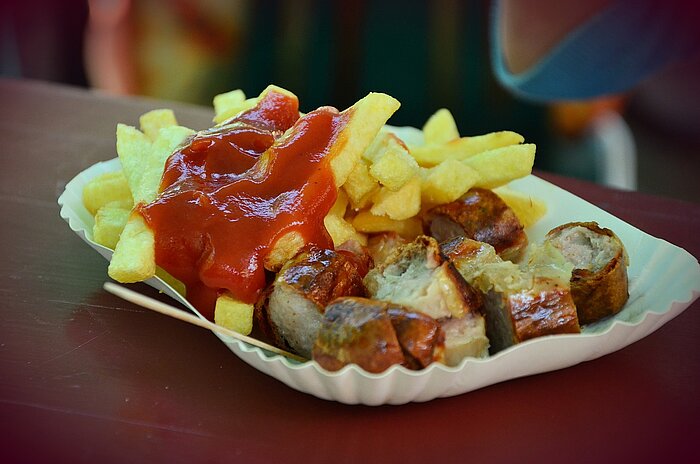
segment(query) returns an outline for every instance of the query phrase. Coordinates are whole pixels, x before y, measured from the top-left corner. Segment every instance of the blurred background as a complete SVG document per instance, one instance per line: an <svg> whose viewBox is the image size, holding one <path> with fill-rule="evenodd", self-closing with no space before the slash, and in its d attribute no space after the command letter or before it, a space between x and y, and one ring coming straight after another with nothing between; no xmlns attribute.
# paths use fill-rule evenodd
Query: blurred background
<svg viewBox="0 0 700 464"><path fill-rule="evenodd" d="M343 109L371 91L387 92L403 104L390 123L420 127L435 110L446 106L453 113L463 136L512 129L538 145L536 168L620 188L631 189L696 202L700 201L700 183L695 179L700 171L700 107L695 88L700 80L700 59L677 64L648 80L629 93L590 100L535 103L513 96L498 83L491 67L489 34L491 1L344 0L40 0L20 2L12 0L1 3L2 76L50 81L118 94L137 95L210 106L215 94L238 88L253 97L272 82L297 94L303 112L328 104Z"/></svg>

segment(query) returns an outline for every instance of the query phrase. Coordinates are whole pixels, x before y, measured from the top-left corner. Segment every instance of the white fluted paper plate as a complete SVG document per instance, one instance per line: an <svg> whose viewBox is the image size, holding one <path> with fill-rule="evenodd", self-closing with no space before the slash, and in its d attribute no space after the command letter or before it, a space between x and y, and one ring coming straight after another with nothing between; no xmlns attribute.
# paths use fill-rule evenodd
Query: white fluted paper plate
<svg viewBox="0 0 700 464"><path fill-rule="evenodd" d="M325 399L351 404L377 405L427 401L439 397L454 396L506 380L567 367L614 352L648 335L686 309L700 294L700 267L697 260L685 250L643 232L574 195L534 176L529 176L511 183L509 187L548 201L548 211L545 217L527 231L531 242L539 242L552 227L571 221L594 221L615 231L626 246L630 259L630 298L625 308L617 316L585 327L582 334L549 336L530 340L512 347L486 359L465 359L459 366L449 367L436 363L421 371L412 371L396 365L381 374L370 374L353 365L333 373L325 371L314 362L298 363L222 335L216 335L243 361L295 389ZM84 207L82 201L83 185L100 174L121 169L117 158L91 166L68 183L58 202L61 207L60 214L77 234L107 259L111 259L112 251L92 241L93 218ZM199 313L171 287L157 277L145 282L166 293L201 317Z"/></svg>

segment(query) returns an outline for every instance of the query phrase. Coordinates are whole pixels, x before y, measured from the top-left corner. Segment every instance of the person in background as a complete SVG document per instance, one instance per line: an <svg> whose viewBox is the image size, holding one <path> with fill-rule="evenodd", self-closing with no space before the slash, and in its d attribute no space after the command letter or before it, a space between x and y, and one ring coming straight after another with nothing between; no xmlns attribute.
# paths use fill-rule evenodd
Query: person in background
<svg viewBox="0 0 700 464"><path fill-rule="evenodd" d="M562 2L555 0L533 0L526 2L510 0L496 0L492 10L491 43L493 69L499 82L519 97L542 102L567 102L554 107L564 128L575 133L576 125L585 125L586 119L610 108L620 110L623 105L623 96L656 77L695 71L694 82L700 77L697 73L700 48L700 33L697 29L700 7L690 0L591 0L584 2ZM688 116L688 98L672 98L672 105L665 105L664 115L673 106ZM676 88L682 90L686 81L675 79ZM580 105L585 100L589 105Z"/></svg>
<svg viewBox="0 0 700 464"><path fill-rule="evenodd" d="M544 168L625 189L643 188L664 191L664 186L675 181L690 186L695 184L683 171L692 150L688 144L677 144L673 147L652 135L660 130L666 131L668 140L700 140L700 107L697 103L697 83L700 79L700 34L697 29L700 6L688 0L592 0L585 2L559 2L555 0L532 0L527 2L496 0L493 5L491 19L491 59L494 73L501 85L519 98L548 104L553 129L564 136L554 149L560 156L548 158ZM619 114L632 113L638 128L640 119L649 122L654 129L632 130ZM687 197L700 196L689 191Z"/></svg>
<svg viewBox="0 0 700 464"><path fill-rule="evenodd" d="M590 0L586 2L559 2L555 0L533 0L526 2L499 0L494 3L492 14L492 62L499 81L521 97L543 101L584 99L626 92L676 62L689 59L700 52L700 35L697 29L697 13L700 8L687 0Z"/></svg>

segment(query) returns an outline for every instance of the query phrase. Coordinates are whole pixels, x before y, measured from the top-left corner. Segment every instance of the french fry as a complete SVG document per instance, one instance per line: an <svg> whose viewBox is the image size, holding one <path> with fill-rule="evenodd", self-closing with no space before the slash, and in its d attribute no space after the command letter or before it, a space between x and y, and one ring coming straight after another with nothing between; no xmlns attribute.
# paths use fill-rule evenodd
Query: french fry
<svg viewBox="0 0 700 464"><path fill-rule="evenodd" d="M283 88L273 85L269 85L258 97L245 99L245 95L242 90L236 90L215 96L214 100L215 116L213 120L216 124L220 124L231 118L241 112L252 108L257 105L259 101L272 91L291 96L296 99L294 94Z"/></svg>
<svg viewBox="0 0 700 464"><path fill-rule="evenodd" d="M535 198L528 194L513 190L506 186L502 186L493 190L514 212L525 228L529 227L533 225L543 217L547 211L546 203L542 199Z"/></svg>
<svg viewBox="0 0 700 464"><path fill-rule="evenodd" d="M119 282L130 283L142 281L154 276L156 271L155 256L155 245L153 232L146 223L144 218L137 211L133 211L128 220L121 234L108 268L108 275Z"/></svg>
<svg viewBox="0 0 700 464"><path fill-rule="evenodd" d="M355 209L362 209L368 205L372 196L380 187L379 183L375 178L370 175L368 163L363 159L360 159L354 166L342 188L341 191L345 191L352 207Z"/></svg>
<svg viewBox="0 0 700 464"><path fill-rule="evenodd" d="M391 96L380 93L370 93L347 110L351 115L351 119L336 141L337 146L344 147L339 152L333 155L330 161L337 187L341 187L346 181L350 173L391 115L400 107L399 102Z"/></svg>
<svg viewBox="0 0 700 464"><path fill-rule="evenodd" d="M173 111L169 109L156 109L148 112L139 117L140 129L146 136L149 140L154 141L158 136L160 129L177 125L177 121Z"/></svg>
<svg viewBox="0 0 700 464"><path fill-rule="evenodd" d="M479 154L466 159L462 162L479 173L479 179L474 186L491 189L504 185L513 180L530 174L533 166L536 148L535 144L522 144L494 149Z"/></svg>
<svg viewBox="0 0 700 464"><path fill-rule="evenodd" d="M213 104L215 115L213 122L218 124L238 113L246 100L245 94L241 89L237 89L222 94L216 95L213 99Z"/></svg>
<svg viewBox="0 0 700 464"><path fill-rule="evenodd" d="M95 223L93 227L93 240L98 243L111 249L115 249L122 231L127 223L132 207L132 202L113 201L104 205L99 209L95 215Z"/></svg>
<svg viewBox="0 0 700 464"><path fill-rule="evenodd" d="M149 157L152 146L152 142L148 139L144 133L134 127L123 124L117 124L117 136L116 148L124 174L135 202L138 202L137 198L143 173L143 167L145 160Z"/></svg>
<svg viewBox="0 0 700 464"><path fill-rule="evenodd" d="M373 205L370 210L372 214L379 216L384 215L394 220L405 220L417 215L420 211L421 205L421 181L419 176L415 175L412 179L407 182L404 186L397 191L393 191L385 187L381 188L372 198Z"/></svg>
<svg viewBox="0 0 700 464"><path fill-rule="evenodd" d="M456 123L452 114L448 109L442 108L435 112L426 122L423 127L424 138L426 144L444 144L460 137Z"/></svg>
<svg viewBox="0 0 700 464"><path fill-rule="evenodd" d="M344 218L349 202L348 197L344 190L340 188L335 204L324 219L324 224L333 241L334 247L337 247L350 240L354 240L363 245L367 245L367 239L366 235L357 232L351 224Z"/></svg>
<svg viewBox="0 0 700 464"><path fill-rule="evenodd" d="M141 202L148 203L152 202L156 198L167 159L187 138L195 133L192 129L180 126L171 126L160 130L158 136L152 145L150 153L143 162L142 171L138 192L134 193L134 200L136 204Z"/></svg>
<svg viewBox="0 0 700 464"><path fill-rule="evenodd" d="M214 316L215 323L241 334L246 335L252 333L254 307L252 304L244 303L238 300L227 291L218 297L216 302Z"/></svg>
<svg viewBox="0 0 700 464"><path fill-rule="evenodd" d="M338 194L336 200L334 204L331 208L328 214L329 215L335 216L343 218L347 211L347 209L350 204L349 197L344 189L339 189Z"/></svg>
<svg viewBox="0 0 700 464"><path fill-rule="evenodd" d="M521 135L514 132L506 131L500 131L477 136L464 137L453 140L443 144L428 144L421 146L410 146L412 155L421 166L426 167L432 167L448 159L463 160L480 153L494 149L523 143L524 139Z"/></svg>
<svg viewBox="0 0 700 464"><path fill-rule="evenodd" d="M133 200L127 179L122 170L102 174L94 178L84 186L82 194L83 196L83 203L87 210L94 216L101 207L111 202L132 203L133 205Z"/></svg>
<svg viewBox="0 0 700 464"><path fill-rule="evenodd" d="M363 246L367 244L367 236L357 231L350 222L341 217L329 215L324 218L324 224L329 234L333 240L334 247L337 247L348 241L355 240Z"/></svg>
<svg viewBox="0 0 700 464"><path fill-rule="evenodd" d="M422 221L415 216L405 220L394 220L384 216L377 216L368 211L362 211L355 216L352 220L353 227L359 232L366 233L395 232L404 238L411 240L423 233Z"/></svg>
<svg viewBox="0 0 700 464"><path fill-rule="evenodd" d="M392 191L398 191L418 173L418 165L414 158L409 154L408 150L405 146L395 135L389 133L385 135L385 142L379 146L384 149L379 153L375 153L372 158L372 163L369 170L371 176L388 189Z"/></svg>
<svg viewBox="0 0 700 464"><path fill-rule="evenodd" d="M421 190L422 202L428 205L435 205L447 203L457 200L459 198L477 183L479 176L478 172L464 163L456 160L448 159L434 167L430 168L421 168Z"/></svg>
<svg viewBox="0 0 700 464"><path fill-rule="evenodd" d="M279 271L286 262L295 256L298 252L306 243L304 238L298 231L291 231L282 236L275 242L267 256L265 256L263 266L268 270L274 272Z"/></svg>

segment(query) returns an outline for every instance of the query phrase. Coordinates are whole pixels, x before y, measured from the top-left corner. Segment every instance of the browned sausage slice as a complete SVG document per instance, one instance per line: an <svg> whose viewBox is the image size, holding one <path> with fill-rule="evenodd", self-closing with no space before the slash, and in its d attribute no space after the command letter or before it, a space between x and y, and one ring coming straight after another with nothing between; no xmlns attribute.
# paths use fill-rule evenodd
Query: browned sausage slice
<svg viewBox="0 0 700 464"><path fill-rule="evenodd" d="M629 297L627 272L628 258L622 242L610 229L602 228L595 222L572 222L555 228L547 234L546 240L557 248L574 267L571 280L571 288L581 324L588 324L617 313L623 308Z"/></svg>

